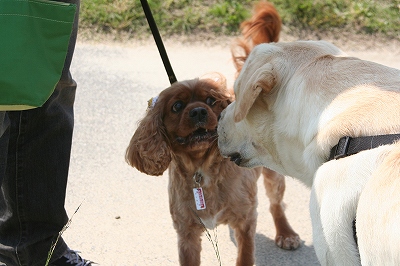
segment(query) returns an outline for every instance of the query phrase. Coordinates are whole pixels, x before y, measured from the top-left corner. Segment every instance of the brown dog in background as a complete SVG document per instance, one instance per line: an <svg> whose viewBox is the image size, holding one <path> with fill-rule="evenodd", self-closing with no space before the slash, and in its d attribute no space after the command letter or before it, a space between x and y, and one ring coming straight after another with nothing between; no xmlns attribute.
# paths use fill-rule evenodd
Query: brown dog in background
<svg viewBox="0 0 400 266"><path fill-rule="evenodd" d="M272 3L266 1L262 1L254 6L253 13L251 18L241 23L240 27L241 31L241 36L235 40L231 48L231 52L234 64L237 71L236 78L241 70L245 61L252 50L257 45L263 43L278 42L281 29L281 19L277 11Z"/></svg>
<svg viewBox="0 0 400 266"><path fill-rule="evenodd" d="M276 236L275 241L278 246L285 249L296 249L300 244L300 238L287 221L282 200L285 188L285 177L265 168L247 169L238 167L235 163L221 156L217 146L217 127L219 115L233 100L226 87L226 79L221 75L215 74L208 77L178 82L161 92L157 99L152 101L150 107L133 136L126 153L128 164L149 175L162 175L165 170L169 168L169 191L170 211L174 227L178 235L179 260L181 265L200 265L201 237L205 227L214 228L219 224L228 224L234 231L238 249L237 265L254 265L255 237L257 218L257 180L262 172L264 179L264 183L270 202L270 209L276 228ZM265 27L270 27L263 18L256 14L261 21L253 25L262 30L261 22ZM246 32L257 34L251 25L246 28Z"/></svg>

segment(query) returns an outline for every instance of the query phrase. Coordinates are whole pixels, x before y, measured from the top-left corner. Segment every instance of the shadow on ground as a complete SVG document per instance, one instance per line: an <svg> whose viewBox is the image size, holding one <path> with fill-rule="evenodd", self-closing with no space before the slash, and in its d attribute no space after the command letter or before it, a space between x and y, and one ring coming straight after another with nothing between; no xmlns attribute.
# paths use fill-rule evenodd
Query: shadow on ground
<svg viewBox="0 0 400 266"><path fill-rule="evenodd" d="M285 250L280 248L276 245L274 240L269 238L262 234L256 234L255 241L256 248L255 253L256 261L255 265L258 266L314 266L320 265L316 256L313 246L304 245L304 241L298 249L294 250ZM232 241L236 245L233 229L229 228L230 233L230 237Z"/></svg>

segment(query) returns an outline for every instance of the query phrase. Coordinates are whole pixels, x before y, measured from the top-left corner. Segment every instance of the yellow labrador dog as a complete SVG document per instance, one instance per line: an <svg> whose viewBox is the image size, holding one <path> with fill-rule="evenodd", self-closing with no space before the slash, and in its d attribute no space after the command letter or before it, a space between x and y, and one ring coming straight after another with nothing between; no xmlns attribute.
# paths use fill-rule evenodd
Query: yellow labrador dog
<svg viewBox="0 0 400 266"><path fill-rule="evenodd" d="M311 188L310 211L312 220L314 245L319 261L323 265L400 265L400 142L396 142L400 136L400 107L400 71L375 63L345 56L343 52L332 44L322 41L301 41L290 43L261 44L252 51L235 84L236 101L228 106L221 115L218 128L220 152L242 167L264 166L285 175L296 177Z"/></svg>

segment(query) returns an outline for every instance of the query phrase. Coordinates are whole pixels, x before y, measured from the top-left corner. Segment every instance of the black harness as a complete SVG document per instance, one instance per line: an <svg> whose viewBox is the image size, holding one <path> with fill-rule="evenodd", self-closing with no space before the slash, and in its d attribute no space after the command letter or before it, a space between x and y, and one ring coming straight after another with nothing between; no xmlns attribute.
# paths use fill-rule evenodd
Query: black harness
<svg viewBox="0 0 400 266"><path fill-rule="evenodd" d="M347 136L340 139L337 145L334 146L331 150L329 160L338 159L355 154L361 151L375 148L384 145L391 144L400 139L400 134L389 134L387 135L368 136L362 137L357 137L353 138Z"/></svg>
<svg viewBox="0 0 400 266"><path fill-rule="evenodd" d="M356 137L354 138L346 136L341 138L338 143L338 144L334 146L331 150L329 160L338 159L352 155L364 150L368 150L384 145L391 144L400 139L400 134L390 134L386 135L369 136L361 137ZM352 224L353 230L353 236L357 246L356 223L355 219Z"/></svg>

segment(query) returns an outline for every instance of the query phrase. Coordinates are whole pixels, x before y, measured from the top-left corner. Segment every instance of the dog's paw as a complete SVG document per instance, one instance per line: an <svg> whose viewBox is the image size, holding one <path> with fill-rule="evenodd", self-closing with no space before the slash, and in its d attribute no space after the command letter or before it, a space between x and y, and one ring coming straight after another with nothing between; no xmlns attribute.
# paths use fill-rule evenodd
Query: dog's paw
<svg viewBox="0 0 400 266"><path fill-rule="evenodd" d="M301 240L298 235L286 236L279 235L275 237L275 242L277 246L283 249L290 250L294 250L298 248L300 246Z"/></svg>

